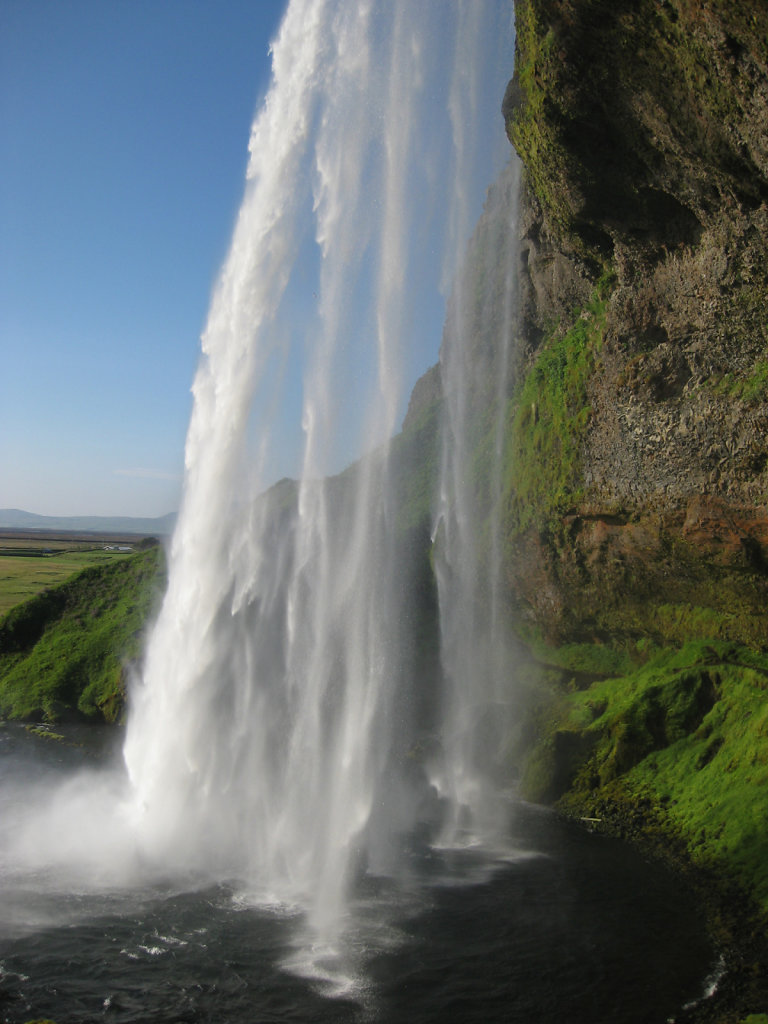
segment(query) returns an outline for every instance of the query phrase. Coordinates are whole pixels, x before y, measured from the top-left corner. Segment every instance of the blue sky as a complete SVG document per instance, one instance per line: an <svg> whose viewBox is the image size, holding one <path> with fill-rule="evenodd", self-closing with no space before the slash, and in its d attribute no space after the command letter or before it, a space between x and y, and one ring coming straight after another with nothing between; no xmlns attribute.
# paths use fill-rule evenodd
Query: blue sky
<svg viewBox="0 0 768 1024"><path fill-rule="evenodd" d="M285 0L0 0L0 505L48 515L160 515L178 508L192 386L212 291L227 250L243 192L251 122L270 83L269 42L278 34ZM512 8L510 0L487 0L485 10L499 10L486 26L482 122L472 156L471 216L479 214L485 189L510 152L498 107L512 67ZM437 286L445 228L441 191L435 190L429 226L425 209L414 227L422 257L410 282L419 306L408 315L406 385L437 359L444 300ZM297 426L279 430L266 481L299 472L302 371L300 347L281 402ZM423 142L442 132L444 140L429 142L435 169L450 163L444 82L427 106ZM358 454L355 428L348 428L332 472ZM310 285L306 295L290 292L292 309L302 316L317 298ZM438 68L444 63L439 38L432 38ZM346 396L354 407L356 387L349 387ZM474 13L474 0L461 9ZM446 3L451 16L460 8Z"/></svg>
<svg viewBox="0 0 768 1024"><path fill-rule="evenodd" d="M269 43L279 25L285 4L271 0L3 0L0 4L0 507L20 507L43 514L162 514L177 507L192 383L211 290L225 253L243 190L250 122L270 79Z"/></svg>

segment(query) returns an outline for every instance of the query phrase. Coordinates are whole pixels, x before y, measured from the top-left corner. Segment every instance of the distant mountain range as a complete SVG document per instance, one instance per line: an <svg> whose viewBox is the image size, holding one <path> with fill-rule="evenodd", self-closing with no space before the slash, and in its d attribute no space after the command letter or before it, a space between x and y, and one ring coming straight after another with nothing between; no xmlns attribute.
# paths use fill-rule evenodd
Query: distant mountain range
<svg viewBox="0 0 768 1024"><path fill-rule="evenodd" d="M153 518L94 516L43 516L17 509L0 509L0 529L35 530L47 531L60 530L71 532L84 532L166 536L172 532L176 517L175 513Z"/></svg>

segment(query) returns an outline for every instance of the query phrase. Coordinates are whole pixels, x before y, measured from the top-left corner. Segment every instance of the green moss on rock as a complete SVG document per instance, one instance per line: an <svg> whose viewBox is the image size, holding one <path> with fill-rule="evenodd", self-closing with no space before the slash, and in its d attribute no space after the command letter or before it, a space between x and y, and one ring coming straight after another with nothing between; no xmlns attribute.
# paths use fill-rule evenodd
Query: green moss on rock
<svg viewBox="0 0 768 1024"><path fill-rule="evenodd" d="M506 531L515 535L533 525L542 529L577 503L583 495L582 486L581 448L589 426L591 413L588 385L601 349L607 304L613 279L607 274L598 284L587 307L575 315L573 326L563 334L554 330L541 346L514 399L507 449L506 496L507 500Z"/></svg>
<svg viewBox="0 0 768 1024"><path fill-rule="evenodd" d="M735 644L713 641L690 643L677 650L660 651L644 665L620 678L597 680L585 689L561 693L551 712L523 779L524 794L533 799L559 800L560 808L579 817L610 818L612 805L644 805L662 815L665 829L678 836L693 864L735 877L768 913L768 741L768 656Z"/></svg>
<svg viewBox="0 0 768 1024"><path fill-rule="evenodd" d="M72 713L114 721L118 719L123 708L125 666L139 655L140 640L159 593L163 569L161 548L154 547L117 563L88 568L67 582L16 607L0 622L0 714L8 718L57 720Z"/></svg>
<svg viewBox="0 0 768 1024"><path fill-rule="evenodd" d="M764 142L755 132L754 84L765 72L767 15L764 4L716 2L704 13L699 5L677 0L631 2L627 0L517 0L516 9L518 64L504 103L508 134L522 158L532 187L554 227L573 250L591 253L599 260L611 255L616 239L654 246L671 241L690 242L723 196L757 203L765 184Z"/></svg>

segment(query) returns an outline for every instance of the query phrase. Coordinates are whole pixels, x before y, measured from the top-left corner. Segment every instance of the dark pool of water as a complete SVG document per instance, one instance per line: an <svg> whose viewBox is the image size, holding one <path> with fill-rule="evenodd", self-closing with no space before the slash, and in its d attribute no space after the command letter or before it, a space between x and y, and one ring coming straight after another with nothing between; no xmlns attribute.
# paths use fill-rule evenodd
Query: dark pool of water
<svg viewBox="0 0 768 1024"><path fill-rule="evenodd" d="M342 939L336 951L308 950L301 915L256 907L232 886L220 884L184 891L170 884L133 892L57 893L46 877L4 894L7 913L0 911L0 1019L15 1024L45 1016L61 1024L160 1022L255 1024L270 1022L462 1022L525 1024L564 1021L592 1024L662 1024L702 994L715 959L696 906L671 875L619 843L581 830L536 807L518 806L508 844L499 852L421 850L412 854L407 880L361 878ZM66 755L46 747L47 770L66 769Z"/></svg>

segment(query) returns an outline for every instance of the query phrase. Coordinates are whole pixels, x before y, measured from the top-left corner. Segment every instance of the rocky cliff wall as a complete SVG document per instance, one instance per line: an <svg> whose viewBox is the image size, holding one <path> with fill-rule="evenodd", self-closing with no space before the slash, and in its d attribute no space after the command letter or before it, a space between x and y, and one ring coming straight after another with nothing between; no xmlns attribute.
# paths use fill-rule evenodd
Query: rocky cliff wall
<svg viewBox="0 0 768 1024"><path fill-rule="evenodd" d="M691 1010L691 1019L735 1022L766 1005L768 885L768 222L768 6L756 0L516 0L517 64L502 105L508 132L524 166L520 205L521 279L515 335L517 373L508 406L503 515L510 621L540 664L539 682L530 691L521 784L523 794L633 840L694 870L728 969L715 998Z"/></svg>
<svg viewBox="0 0 768 1024"><path fill-rule="evenodd" d="M523 277L520 308L520 344L527 357L525 408L517 407L511 425L513 461L507 511L511 556L509 571L521 614L550 640L679 640L682 632L705 632L763 647L768 644L765 610L768 591L768 10L763 3L669 0L517 0L517 66L503 103L508 133L526 168L521 220ZM572 393L557 396L555 349L573 385L577 360L584 364ZM558 449L543 457L537 435L562 433ZM557 397L564 406L567 424L541 420ZM660 604L676 607L675 616L657 612Z"/></svg>

